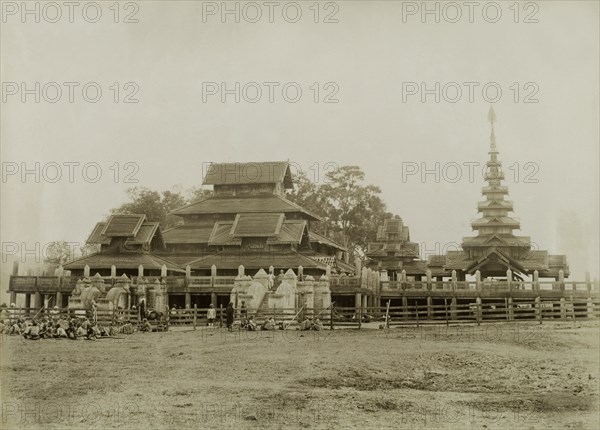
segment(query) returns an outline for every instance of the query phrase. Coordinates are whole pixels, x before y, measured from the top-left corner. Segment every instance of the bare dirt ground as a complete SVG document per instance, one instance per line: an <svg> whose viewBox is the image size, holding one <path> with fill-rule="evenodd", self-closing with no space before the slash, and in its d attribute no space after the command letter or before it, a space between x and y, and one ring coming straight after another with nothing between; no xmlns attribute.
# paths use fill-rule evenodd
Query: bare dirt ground
<svg viewBox="0 0 600 430"><path fill-rule="evenodd" d="M598 323L531 323L493 324L474 326L376 329L365 328L306 333L301 337L299 331L240 333L204 329L176 328L167 333L136 333L122 339L25 341L15 337L3 337L1 355L2 429L17 428L163 428L253 428L327 428L440 428L599 429L600 336Z"/></svg>

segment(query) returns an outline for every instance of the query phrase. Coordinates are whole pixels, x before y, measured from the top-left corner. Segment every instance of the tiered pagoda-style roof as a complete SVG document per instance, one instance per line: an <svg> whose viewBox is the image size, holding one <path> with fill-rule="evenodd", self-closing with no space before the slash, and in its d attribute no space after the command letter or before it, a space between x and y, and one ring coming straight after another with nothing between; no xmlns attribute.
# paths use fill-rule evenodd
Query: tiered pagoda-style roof
<svg viewBox="0 0 600 430"><path fill-rule="evenodd" d="M249 268L267 268L271 266L280 269L301 266L321 272L326 270L326 261L339 270L348 271L351 266L344 265L341 256L346 251L344 247L310 230L311 223L321 221L320 217L285 198L285 190L293 188L289 162L265 162L261 163L231 163L211 164L202 184L213 186L213 195L199 200L176 210L171 213L180 216L183 224L164 231L164 238L167 248L167 255L184 265L189 264L194 271L209 271L212 264L223 269L233 269L241 264Z"/></svg>
<svg viewBox="0 0 600 430"><path fill-rule="evenodd" d="M513 211L513 202L505 199L508 194L508 188L501 183L504 177L498 155L494 128L495 114L491 107L488 118L491 124L489 159L486 164L486 171L484 179L489 183L481 189L485 200L479 202L477 208L482 217L472 222L472 229L478 233L474 236L463 238L462 251L448 251L444 268L449 271L456 270L466 274L472 274L479 270L483 276L505 276L507 270L511 269L516 276L530 275L537 269L540 277L558 277L558 271L562 269L568 277L568 266L564 255L548 255L548 251L533 250L529 236L516 236L513 231L520 229L520 222L508 214ZM429 267L436 266L430 258Z"/></svg>
<svg viewBox="0 0 600 430"><path fill-rule="evenodd" d="M162 232L157 222L147 222L145 215L113 215L105 222L98 222L86 242L102 246L99 253L76 260L66 265L66 269L81 269L87 264L93 270L107 271L114 265L118 268L136 269L140 264L147 268L159 268L165 264L169 270L182 271L188 266L197 273L210 272L213 265L227 274L236 273L238 267L287 269L303 266L308 274L325 272L328 265L342 272L349 272L355 269L343 261L344 247L330 239L310 230L311 223L320 221L319 217L285 198L285 190L293 187L289 162L266 162L262 163L233 163L211 164L204 179L204 185L213 185L213 195L184 206L171 213L182 218L182 224Z"/></svg>
<svg viewBox="0 0 600 430"><path fill-rule="evenodd" d="M410 241L409 227L403 224L402 218L384 219L384 224L378 228L377 236L376 237L377 241L368 244L367 257L372 261L372 265L381 270L386 270L391 273L398 272L405 270L408 275L426 274L426 262L418 260L419 256L419 248L418 244Z"/></svg>
<svg viewBox="0 0 600 430"><path fill-rule="evenodd" d="M86 265L96 272L108 274L113 266L127 274L136 274L140 265L144 266L146 273L160 272L163 265L167 267L167 272L184 272L181 268L169 260L155 254L154 252L164 250L165 246L160 227L158 222L148 222L143 214L111 215L106 222L98 222L85 243L100 246L100 252L71 261L64 266L68 270L82 271Z"/></svg>

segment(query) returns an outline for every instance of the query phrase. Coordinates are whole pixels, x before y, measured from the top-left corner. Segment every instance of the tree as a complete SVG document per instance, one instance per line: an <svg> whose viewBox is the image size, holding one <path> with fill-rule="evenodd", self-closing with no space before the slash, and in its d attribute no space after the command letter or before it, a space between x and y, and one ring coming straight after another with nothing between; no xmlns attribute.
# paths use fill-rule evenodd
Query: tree
<svg viewBox="0 0 600 430"><path fill-rule="evenodd" d="M72 242L62 241L55 241L48 244L44 249L44 260L45 266L44 270L51 273L61 265L62 265L69 261L73 260L76 256L76 244Z"/></svg>
<svg viewBox="0 0 600 430"><path fill-rule="evenodd" d="M188 203L192 203L198 200L208 197L212 195L212 191L208 189L206 189L199 187L192 187L188 192L189 197L188 198Z"/></svg>
<svg viewBox="0 0 600 430"><path fill-rule="evenodd" d="M384 219L393 216L386 211L386 205L380 196L381 191L379 187L372 185L363 185L364 179L364 172L357 166L343 166L336 170L327 173L327 182L320 187L323 192L329 213L329 217L340 240L351 254L363 256L369 242L375 240L378 226L382 224Z"/></svg>
<svg viewBox="0 0 600 430"><path fill-rule="evenodd" d="M332 224L329 220L330 213L326 205L327 203L324 199L324 193L320 191L319 186L308 178L305 173L300 171L293 177L294 189L287 194L287 198L310 212L322 218L323 221L310 228L326 236L332 232Z"/></svg>
<svg viewBox="0 0 600 430"><path fill-rule="evenodd" d="M375 240L378 226L382 224L384 219L392 217L390 213L386 212L386 206L380 196L381 191L378 187L371 185L364 185L364 172L357 166L343 166L338 169L326 174L326 182L320 186L312 182L302 172L294 178L295 189L287 195L289 199L323 218L324 222L320 224L318 231L338 241L348 249L350 255L363 257L368 243Z"/></svg>

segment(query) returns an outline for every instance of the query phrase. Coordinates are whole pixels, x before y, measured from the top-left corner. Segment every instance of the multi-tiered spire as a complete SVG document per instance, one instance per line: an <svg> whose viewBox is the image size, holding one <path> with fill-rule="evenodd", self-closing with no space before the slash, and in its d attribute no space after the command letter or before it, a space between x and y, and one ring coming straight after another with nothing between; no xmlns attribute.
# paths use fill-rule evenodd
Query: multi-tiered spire
<svg viewBox="0 0 600 430"><path fill-rule="evenodd" d="M494 128L494 124L496 116L492 106L487 117L491 125L489 159L486 164L486 168L484 178L489 185L482 187L482 194L486 200L478 202L478 210L483 216L472 223L472 229L478 231L478 236L491 236L495 235L508 236L512 236L513 229L520 229L519 221L508 216L508 213L513 211L513 202L503 199L508 193L508 188L502 185L502 180L505 178L502 170L502 163L498 159L498 153Z"/></svg>
<svg viewBox="0 0 600 430"><path fill-rule="evenodd" d="M506 276L508 268L513 274L528 275L537 271L540 277L558 277L560 269L566 275L569 268L564 255L548 255L548 251L532 250L532 244L529 236L515 236L513 230L521 229L519 221L507 215L514 210L512 202L505 199L509 189L501 183L504 177L499 159L494 127L497 118L492 107L487 115L491 125L489 157L486 166L484 178L487 183L482 189L483 200L478 203L478 211L482 216L471 223L472 227L478 233L474 236L464 237L462 243L462 251L448 251L444 266L444 271L457 270L460 276L467 274L475 274L478 270L482 276ZM435 267L429 259L429 268Z"/></svg>

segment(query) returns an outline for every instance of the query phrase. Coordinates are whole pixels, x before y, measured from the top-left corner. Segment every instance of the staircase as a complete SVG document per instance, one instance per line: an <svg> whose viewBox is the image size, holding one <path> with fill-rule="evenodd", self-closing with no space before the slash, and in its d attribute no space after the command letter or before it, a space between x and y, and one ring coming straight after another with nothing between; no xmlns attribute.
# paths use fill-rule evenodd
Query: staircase
<svg viewBox="0 0 600 430"><path fill-rule="evenodd" d="M255 315L255 319L263 319L267 317L269 317L273 315L272 309L269 309L268 304L268 298L271 293L270 291L267 291L264 295L261 302L256 311Z"/></svg>

